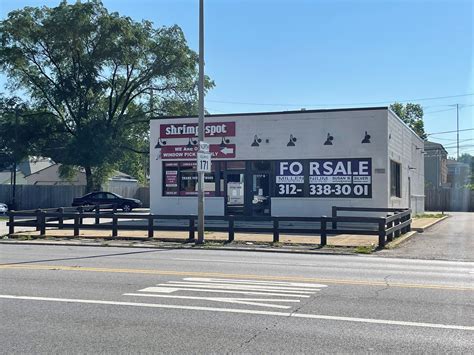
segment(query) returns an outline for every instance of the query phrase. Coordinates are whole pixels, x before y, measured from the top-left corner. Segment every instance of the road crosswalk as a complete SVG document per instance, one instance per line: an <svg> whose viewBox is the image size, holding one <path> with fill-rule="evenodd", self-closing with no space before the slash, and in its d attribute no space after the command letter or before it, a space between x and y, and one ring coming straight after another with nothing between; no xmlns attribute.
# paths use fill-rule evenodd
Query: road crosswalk
<svg viewBox="0 0 474 355"><path fill-rule="evenodd" d="M284 282L238 279L211 278L197 277L188 277L178 281L170 281L141 289L136 292L122 294L126 296L145 297L157 299L192 300L247 305L261 307L283 309L289 309L298 304L303 299L309 298L327 286L322 284L289 282Z"/></svg>

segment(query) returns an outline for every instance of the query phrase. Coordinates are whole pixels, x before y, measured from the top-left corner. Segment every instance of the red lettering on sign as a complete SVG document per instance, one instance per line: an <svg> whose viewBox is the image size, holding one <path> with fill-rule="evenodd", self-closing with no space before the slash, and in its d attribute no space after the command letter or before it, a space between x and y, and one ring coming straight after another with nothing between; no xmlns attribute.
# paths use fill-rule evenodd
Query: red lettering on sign
<svg viewBox="0 0 474 355"><path fill-rule="evenodd" d="M161 148L161 160L188 160L197 159L197 152L199 148L197 146L189 147L185 145L175 145L171 146L165 146ZM231 158L235 158L236 154L236 148L235 144L228 144L224 147L222 147L218 144L211 144L210 147L211 158L214 159Z"/></svg>

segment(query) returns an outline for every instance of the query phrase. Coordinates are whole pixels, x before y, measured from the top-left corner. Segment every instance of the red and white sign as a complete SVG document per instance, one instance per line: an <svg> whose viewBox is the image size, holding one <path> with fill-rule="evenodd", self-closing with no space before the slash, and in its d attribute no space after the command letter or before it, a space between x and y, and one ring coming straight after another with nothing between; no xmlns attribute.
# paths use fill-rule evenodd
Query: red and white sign
<svg viewBox="0 0 474 355"><path fill-rule="evenodd" d="M198 146L189 147L185 145L174 145L170 146L165 146L161 148L161 159L166 160L186 160L197 159ZM228 144L224 147L222 147L218 144L211 144L210 147L211 159L222 158L235 158L236 152L235 153L236 148L235 144Z"/></svg>
<svg viewBox="0 0 474 355"><path fill-rule="evenodd" d="M177 177L177 170L167 170L165 174L165 181L166 187L176 187L178 186L177 183L178 182Z"/></svg>
<svg viewBox="0 0 474 355"><path fill-rule="evenodd" d="M179 138L198 137L198 123L183 123L181 124L160 124L160 138ZM209 122L205 124L205 137L230 137L235 136L235 122Z"/></svg>

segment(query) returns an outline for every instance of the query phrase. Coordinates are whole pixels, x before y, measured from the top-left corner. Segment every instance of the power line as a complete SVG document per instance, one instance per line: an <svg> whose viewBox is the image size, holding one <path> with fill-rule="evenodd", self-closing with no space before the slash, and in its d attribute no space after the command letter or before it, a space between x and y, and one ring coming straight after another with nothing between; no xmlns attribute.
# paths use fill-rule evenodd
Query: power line
<svg viewBox="0 0 474 355"><path fill-rule="evenodd" d="M438 132L432 133L428 133L427 136L440 134L453 133L465 131L473 131L474 129L474 128L467 128L469 129L465 129L450 131Z"/></svg>
<svg viewBox="0 0 474 355"><path fill-rule="evenodd" d="M428 114L437 113L449 111L451 111L455 109L455 107L450 107L452 108L446 109L441 110L433 111L424 112L424 114Z"/></svg>
<svg viewBox="0 0 474 355"><path fill-rule="evenodd" d="M276 103L268 103L246 102L233 101L211 100L206 100L209 102L230 104L245 105L270 106L277 106L281 107L290 106L300 107L307 106L332 106L365 105L370 105L383 104L396 102L403 103L401 102L422 101L437 100L442 99L463 97L470 96L474 95L474 93L466 93L468 94L455 95L434 97L424 98L419 98L399 100L390 100L374 102L343 103L317 104L298 104Z"/></svg>

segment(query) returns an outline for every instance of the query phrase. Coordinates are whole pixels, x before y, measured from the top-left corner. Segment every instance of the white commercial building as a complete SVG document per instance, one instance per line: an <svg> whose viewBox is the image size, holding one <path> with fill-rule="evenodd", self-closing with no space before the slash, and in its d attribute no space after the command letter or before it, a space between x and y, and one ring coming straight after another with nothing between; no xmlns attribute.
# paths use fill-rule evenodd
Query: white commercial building
<svg viewBox="0 0 474 355"><path fill-rule="evenodd" d="M312 216L331 215L331 206L364 207L410 207L416 214L424 211L424 168L423 141L387 107L370 108L308 110L280 112L209 115L205 117L205 141L209 143L212 156L212 172L205 175L205 215L231 215ZM197 214L197 187L196 154L198 149L197 134L197 117L166 117L151 120L150 196L152 213L172 215Z"/></svg>

